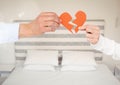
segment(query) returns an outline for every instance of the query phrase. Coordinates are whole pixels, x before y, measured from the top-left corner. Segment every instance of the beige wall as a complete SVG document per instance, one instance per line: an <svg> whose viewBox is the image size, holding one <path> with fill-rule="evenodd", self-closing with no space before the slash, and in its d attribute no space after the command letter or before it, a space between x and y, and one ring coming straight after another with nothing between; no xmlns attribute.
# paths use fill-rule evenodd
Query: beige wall
<svg viewBox="0 0 120 85"><path fill-rule="evenodd" d="M0 21L10 22L17 19L33 19L42 11L51 11L56 12L59 16L62 12L66 11L74 15L75 12L79 10L83 10L87 15L87 19L104 19L105 21L105 36L111 39L113 39L118 42L120 42L120 37L119 39L120 33L120 10L119 12L120 5L120 1L118 0L0 0ZM107 61L107 64L110 65L113 61L110 60L112 59L107 57L104 61Z"/></svg>

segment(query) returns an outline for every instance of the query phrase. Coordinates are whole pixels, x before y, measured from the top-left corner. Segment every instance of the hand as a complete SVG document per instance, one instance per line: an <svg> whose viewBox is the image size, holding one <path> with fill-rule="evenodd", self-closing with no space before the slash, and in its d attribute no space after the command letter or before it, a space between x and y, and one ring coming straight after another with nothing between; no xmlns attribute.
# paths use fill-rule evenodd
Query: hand
<svg viewBox="0 0 120 85"><path fill-rule="evenodd" d="M27 24L20 24L20 35L18 36L23 37L34 36L42 34L46 32L54 31L59 27L60 23L59 17L58 17L56 13L52 12L42 12L36 19L31 22Z"/></svg>
<svg viewBox="0 0 120 85"><path fill-rule="evenodd" d="M86 25L79 28L81 30L85 30L86 32L86 36L89 42L93 44L95 44L99 41L100 33L100 28L98 26L92 25Z"/></svg>

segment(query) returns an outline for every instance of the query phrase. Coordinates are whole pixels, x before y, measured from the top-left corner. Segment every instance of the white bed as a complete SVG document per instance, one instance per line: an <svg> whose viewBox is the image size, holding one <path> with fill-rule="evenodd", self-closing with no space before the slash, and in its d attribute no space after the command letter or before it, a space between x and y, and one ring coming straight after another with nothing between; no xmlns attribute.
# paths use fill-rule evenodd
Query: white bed
<svg viewBox="0 0 120 85"><path fill-rule="evenodd" d="M120 85L120 83L109 70L105 65L101 64L99 66L98 64L97 70L93 71L88 71L74 72L70 71L64 72L58 71L54 72L50 72L46 71L46 72L37 71L23 70L22 66L21 68L16 68L9 77L2 85Z"/></svg>
<svg viewBox="0 0 120 85"><path fill-rule="evenodd" d="M17 62L25 61L24 66L16 67L16 68L6 80L2 85L120 85L120 83L114 76L110 70L105 65L101 64L97 66L96 66L94 58L99 57L97 58L101 57L101 53L93 50L90 45L86 38L85 33L86 32L80 32L76 34L72 34L63 28L62 28L52 33L48 33L41 36L24 39L21 40L15 43L15 55ZM86 22L91 23L92 23L101 27L101 33L104 34L104 20L89 20ZM61 52L63 53L62 55L63 59L62 60L62 67L60 71L57 71L52 68L57 65L58 65L58 57L60 57L61 56ZM45 52L49 50L54 50L54 53L50 53L50 52L47 53ZM69 50L69 51L70 52L65 52L65 50ZM83 53L83 51L86 52L88 53ZM42 71L43 69L47 71ZM35 51L30 51L30 50L34 50ZM71 53L70 49L71 50L73 50ZM39 50L39 52L37 51L35 50ZM26 56L26 53L27 54L29 55ZM27 69L24 68L28 67L27 68ZM75 52L78 51L77 53ZM47 70L52 70L50 71ZM86 55L86 59L85 57ZM92 65L92 69L91 67ZM95 70L94 68L95 66Z"/></svg>

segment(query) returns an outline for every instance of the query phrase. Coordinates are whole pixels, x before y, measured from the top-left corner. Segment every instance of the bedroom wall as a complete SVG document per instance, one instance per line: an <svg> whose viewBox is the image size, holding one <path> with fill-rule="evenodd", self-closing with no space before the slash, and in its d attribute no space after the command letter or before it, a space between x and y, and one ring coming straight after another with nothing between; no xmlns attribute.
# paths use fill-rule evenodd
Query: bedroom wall
<svg viewBox="0 0 120 85"><path fill-rule="evenodd" d="M0 0L0 21L8 22L12 22L13 20L22 19L34 19L40 12L45 11L51 11L56 12L59 16L62 12L66 11L74 15L76 11L81 10L83 10L87 15L87 19L104 19L105 21L105 36L116 41L120 43L120 37L119 39L120 33L120 10L119 12L120 1L118 0L83 0L48 0ZM114 61L112 59L110 55L109 57L105 55L104 61L110 68L112 70L114 65L115 65ZM8 54L6 54L6 51L1 48L0 47L0 52L5 53L6 55L4 56L8 56ZM9 49L5 47L8 50L14 49L13 48L11 43L11 45ZM13 55L13 52L9 52L9 54ZM7 43L6 45L8 45Z"/></svg>

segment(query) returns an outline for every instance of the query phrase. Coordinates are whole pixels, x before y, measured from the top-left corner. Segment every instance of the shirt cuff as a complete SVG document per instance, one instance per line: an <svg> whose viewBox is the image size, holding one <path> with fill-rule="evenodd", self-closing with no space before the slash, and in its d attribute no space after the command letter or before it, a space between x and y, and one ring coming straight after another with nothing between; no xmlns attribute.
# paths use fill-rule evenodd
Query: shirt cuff
<svg viewBox="0 0 120 85"><path fill-rule="evenodd" d="M19 37L19 23L8 23L10 24L6 23L8 24L4 23L0 23L0 43L4 43L17 41Z"/></svg>

